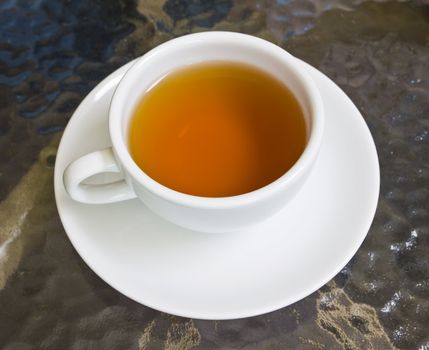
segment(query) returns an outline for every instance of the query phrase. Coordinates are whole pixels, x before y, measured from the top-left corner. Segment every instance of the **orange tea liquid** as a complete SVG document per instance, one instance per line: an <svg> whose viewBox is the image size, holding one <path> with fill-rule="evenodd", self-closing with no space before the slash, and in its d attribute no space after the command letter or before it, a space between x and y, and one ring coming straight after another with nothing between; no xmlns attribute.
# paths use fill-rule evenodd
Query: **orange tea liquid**
<svg viewBox="0 0 429 350"><path fill-rule="evenodd" d="M223 197L243 194L260 188L274 181L290 169L303 152L306 142L306 127L303 112L296 98L284 84L269 74L253 66L229 62L211 62L193 65L174 71L163 78L144 94L134 111L129 130L129 142L130 152L134 160L145 173L159 183L174 190L188 194L207 197Z"/></svg>

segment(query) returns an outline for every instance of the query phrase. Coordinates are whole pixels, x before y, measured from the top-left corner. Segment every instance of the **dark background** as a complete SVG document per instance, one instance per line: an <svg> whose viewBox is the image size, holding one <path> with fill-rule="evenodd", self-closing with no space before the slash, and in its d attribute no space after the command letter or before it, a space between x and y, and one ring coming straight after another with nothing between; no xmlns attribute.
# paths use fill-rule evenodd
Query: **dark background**
<svg viewBox="0 0 429 350"><path fill-rule="evenodd" d="M116 1L112 0L34 1L0 0L0 348L9 350L46 349L186 349L194 348L299 349L429 349L429 28L429 4L426 0L405 2L345 0L292 0L204 1L164 0ZM85 265L70 244L57 214L53 192L53 171L56 150L63 130L75 109L86 94L110 72L162 42L183 34L206 30L231 30L252 34L274 42L322 71L343 88L361 111L375 139L381 165L381 193L375 220L365 241L355 257L330 283L300 302L267 315L234 321L207 321L191 320L160 313L131 301L108 286Z"/></svg>

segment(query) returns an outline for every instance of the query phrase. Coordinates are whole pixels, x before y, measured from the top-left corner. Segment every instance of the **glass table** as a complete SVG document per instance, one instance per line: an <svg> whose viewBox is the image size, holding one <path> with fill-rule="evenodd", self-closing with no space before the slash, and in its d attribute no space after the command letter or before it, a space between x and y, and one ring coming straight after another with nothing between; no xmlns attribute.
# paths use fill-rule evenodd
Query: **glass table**
<svg viewBox="0 0 429 350"><path fill-rule="evenodd" d="M429 349L429 6L427 1L401 2L346 0L263 0L235 1L227 0L53 1L5 0L0 3L0 348L9 350L46 349L213 349L217 348L276 349ZM53 179L56 151L63 131L73 112L87 93L109 73L168 39L188 33L207 30L230 30L251 34L273 42L325 73L344 90L360 110L375 139L381 166L381 192L375 219L366 239L357 253L335 278L315 293L288 307L257 317L226 321L192 320L161 313L130 300L104 283L81 259L67 238L57 212L54 198Z"/></svg>

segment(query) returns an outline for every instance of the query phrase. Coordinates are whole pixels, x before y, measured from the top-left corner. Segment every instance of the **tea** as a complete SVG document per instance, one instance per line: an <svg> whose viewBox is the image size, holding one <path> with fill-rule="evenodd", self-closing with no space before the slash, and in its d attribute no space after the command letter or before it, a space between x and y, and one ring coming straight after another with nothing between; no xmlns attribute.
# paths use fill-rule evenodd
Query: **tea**
<svg viewBox="0 0 429 350"><path fill-rule="evenodd" d="M165 186L177 191L192 195L208 197L225 197L243 194L260 188L274 181L291 168L303 152L306 142L306 125L303 113L297 100L289 89L279 80L258 68L246 64L218 61L213 61L189 66L169 73L147 91L136 106L129 128L129 144L130 152L135 162L148 176Z"/></svg>

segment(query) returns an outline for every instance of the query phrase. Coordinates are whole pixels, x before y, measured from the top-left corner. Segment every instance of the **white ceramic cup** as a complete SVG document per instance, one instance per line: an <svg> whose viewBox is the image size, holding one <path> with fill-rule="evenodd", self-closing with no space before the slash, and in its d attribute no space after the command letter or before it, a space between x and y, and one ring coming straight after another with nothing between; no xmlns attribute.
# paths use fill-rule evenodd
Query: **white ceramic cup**
<svg viewBox="0 0 429 350"><path fill-rule="evenodd" d="M96 204L116 202L138 197L147 207L164 218L176 224L193 230L207 232L220 232L233 231L260 222L274 214L290 201L304 184L315 162L322 140L324 120L324 111L322 101L317 88L305 70L301 62L279 47L264 40L244 34L228 32L207 32L187 35L167 42L157 47L138 59L122 78L112 98L109 113L109 129L112 147L85 155L74 161L65 169L63 177L65 188L71 197L77 201ZM217 198L200 197L181 193L166 187L155 181L139 168L130 155L128 143L128 130L132 114L137 103L147 90L168 73L182 67L205 61L215 60L240 62L256 66L284 82L298 99L305 116L308 134L305 150L293 167L275 181L254 191L236 196ZM85 184L85 180L94 175L109 172L119 172L124 179L110 183L101 185Z"/></svg>

